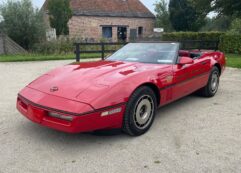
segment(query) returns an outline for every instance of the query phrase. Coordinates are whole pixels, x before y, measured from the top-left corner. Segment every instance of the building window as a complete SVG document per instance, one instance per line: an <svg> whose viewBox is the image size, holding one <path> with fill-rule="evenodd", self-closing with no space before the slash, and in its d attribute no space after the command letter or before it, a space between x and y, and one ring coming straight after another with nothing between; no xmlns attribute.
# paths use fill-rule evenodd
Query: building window
<svg viewBox="0 0 241 173"><path fill-rule="evenodd" d="M105 38L112 38L112 27L102 27L102 37Z"/></svg>
<svg viewBox="0 0 241 173"><path fill-rule="evenodd" d="M143 27L138 27L138 36L140 36L140 38L143 34Z"/></svg>

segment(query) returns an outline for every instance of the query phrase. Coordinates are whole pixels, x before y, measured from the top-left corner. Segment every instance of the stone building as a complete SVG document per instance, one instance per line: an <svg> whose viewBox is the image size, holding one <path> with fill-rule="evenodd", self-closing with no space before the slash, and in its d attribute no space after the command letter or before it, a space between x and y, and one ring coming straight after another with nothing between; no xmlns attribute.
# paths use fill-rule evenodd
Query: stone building
<svg viewBox="0 0 241 173"><path fill-rule="evenodd" d="M69 33L71 37L80 37L86 39L90 39L98 41L103 38L113 41L128 41L130 37L134 39L136 38L150 36L153 32L155 17L139 0L70 0L70 6L73 12L73 16L68 23L69 27ZM46 17L48 16L47 5L47 0L43 7L46 13Z"/></svg>

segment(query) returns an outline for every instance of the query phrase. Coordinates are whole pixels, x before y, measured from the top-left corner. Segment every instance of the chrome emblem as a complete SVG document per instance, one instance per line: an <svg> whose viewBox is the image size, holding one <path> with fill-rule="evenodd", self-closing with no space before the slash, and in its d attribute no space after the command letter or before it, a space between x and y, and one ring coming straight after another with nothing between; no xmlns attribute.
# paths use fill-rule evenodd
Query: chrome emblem
<svg viewBox="0 0 241 173"><path fill-rule="evenodd" d="M55 92L59 90L59 88L55 86L55 87L50 88L50 92Z"/></svg>

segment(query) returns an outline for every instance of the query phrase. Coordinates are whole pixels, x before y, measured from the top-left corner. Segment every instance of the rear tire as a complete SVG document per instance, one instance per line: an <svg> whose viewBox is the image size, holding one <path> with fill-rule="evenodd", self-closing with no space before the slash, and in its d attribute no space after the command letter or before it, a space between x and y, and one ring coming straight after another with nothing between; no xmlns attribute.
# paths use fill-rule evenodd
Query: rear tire
<svg viewBox="0 0 241 173"><path fill-rule="evenodd" d="M139 136L145 133L149 130L153 123L155 117L157 105L157 101L156 96L153 90L146 86L145 86L138 88L132 95L127 104L123 122L123 131L129 135L134 136Z"/></svg>
<svg viewBox="0 0 241 173"><path fill-rule="evenodd" d="M218 90L219 85L220 75L219 69L218 69L215 65L212 69L211 73L209 77L208 84L198 92L199 94L200 95L204 97L211 97L215 96Z"/></svg>

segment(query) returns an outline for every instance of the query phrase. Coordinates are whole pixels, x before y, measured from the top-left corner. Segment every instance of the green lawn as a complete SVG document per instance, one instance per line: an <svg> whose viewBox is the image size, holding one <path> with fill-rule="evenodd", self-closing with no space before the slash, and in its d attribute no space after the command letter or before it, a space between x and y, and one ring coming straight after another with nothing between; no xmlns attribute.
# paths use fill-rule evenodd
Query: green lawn
<svg viewBox="0 0 241 173"><path fill-rule="evenodd" d="M43 55L31 54L28 54L24 55L0 55L0 62L11 62L28 61L39 61L56 60L66 60L70 59L74 61L75 60L75 56L74 54L58 55ZM100 57L100 54L82 54L81 57L81 59L98 58Z"/></svg>
<svg viewBox="0 0 241 173"><path fill-rule="evenodd" d="M241 55L232 54L228 54L226 55L227 59L227 65L228 67L241 68Z"/></svg>
<svg viewBox="0 0 241 173"><path fill-rule="evenodd" d="M28 61L38 61L57 60L65 60L70 59L74 61L75 61L75 56L74 54L58 55L41 55L31 54L27 54L25 55L6 55L0 56L0 62L9 62ZM231 54L226 54L227 60L227 66L230 67L241 68L241 55ZM81 57L81 59L95 58L99 58L100 56L100 54L82 54Z"/></svg>

